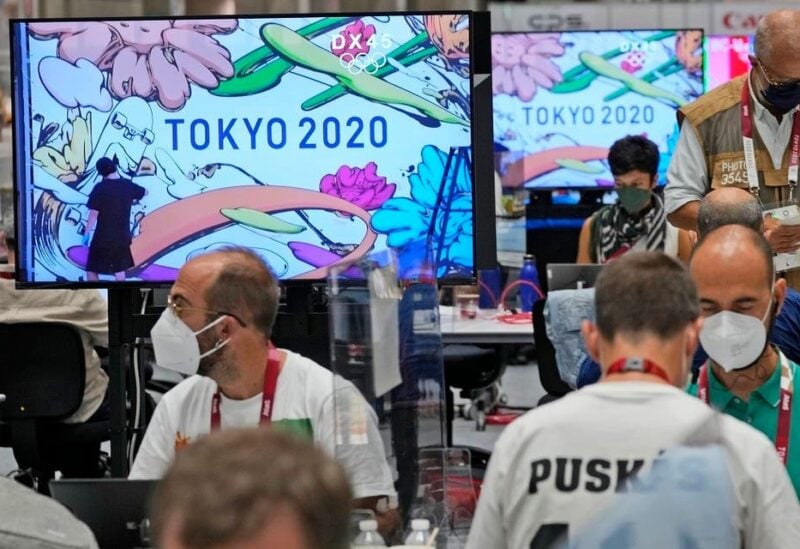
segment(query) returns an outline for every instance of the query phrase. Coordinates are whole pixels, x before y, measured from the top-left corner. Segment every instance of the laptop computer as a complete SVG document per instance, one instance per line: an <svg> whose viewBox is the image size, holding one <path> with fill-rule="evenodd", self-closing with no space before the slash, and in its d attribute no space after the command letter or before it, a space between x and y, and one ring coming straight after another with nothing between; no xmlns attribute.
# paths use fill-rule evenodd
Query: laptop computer
<svg viewBox="0 0 800 549"><path fill-rule="evenodd" d="M594 286L597 277L603 266L596 264L549 263L546 268L547 274L548 291L590 288Z"/></svg>
<svg viewBox="0 0 800 549"><path fill-rule="evenodd" d="M96 538L100 548L127 549L150 547L149 504L157 482L152 480L102 479L70 479L54 480L50 482L52 497L71 510L74 515L89 526Z"/></svg>

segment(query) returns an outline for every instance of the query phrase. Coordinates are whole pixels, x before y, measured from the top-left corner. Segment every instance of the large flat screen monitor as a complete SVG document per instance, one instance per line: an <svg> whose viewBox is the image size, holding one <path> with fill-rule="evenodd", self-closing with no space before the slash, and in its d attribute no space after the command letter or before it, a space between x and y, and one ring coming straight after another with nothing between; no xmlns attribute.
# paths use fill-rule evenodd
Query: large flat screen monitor
<svg viewBox="0 0 800 549"><path fill-rule="evenodd" d="M366 254L391 248L397 252L401 270L412 271L424 260L426 244L434 246L439 279L464 279L474 275L472 83L472 13L378 14L215 19L56 20L12 22L16 208L18 243L18 282L23 285L169 284L189 257L227 245L243 245L258 251L282 280L324 279L329 265L357 260ZM95 164L102 157L113 159L123 180L102 180Z"/></svg>
<svg viewBox="0 0 800 549"><path fill-rule="evenodd" d="M659 146L661 153L659 181L664 184L666 170L678 137L676 109L703 94L703 67L702 30L675 30L596 31L517 33L492 34L494 136L498 168L504 187L540 189L612 187L613 180L606 160L609 146L616 140L630 134L644 134Z"/></svg>
<svg viewBox="0 0 800 549"><path fill-rule="evenodd" d="M705 37L705 86L707 91L715 88L738 76L747 73L750 68L749 54L753 53L754 37L747 36L710 35Z"/></svg>

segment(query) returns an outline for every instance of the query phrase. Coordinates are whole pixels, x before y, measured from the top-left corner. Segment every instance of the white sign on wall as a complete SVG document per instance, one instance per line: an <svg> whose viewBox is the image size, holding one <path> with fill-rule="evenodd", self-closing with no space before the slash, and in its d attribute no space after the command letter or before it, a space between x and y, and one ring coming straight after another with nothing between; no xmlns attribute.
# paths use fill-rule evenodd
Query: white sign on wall
<svg viewBox="0 0 800 549"><path fill-rule="evenodd" d="M492 14L492 31L554 31L618 29L665 28L703 28L707 34L728 34L733 35L752 34L761 16L774 10L798 7L796 2L787 1L766 3L756 2L739 2L663 4L659 3L647 4L541 4L537 5L525 4L490 3L489 8Z"/></svg>

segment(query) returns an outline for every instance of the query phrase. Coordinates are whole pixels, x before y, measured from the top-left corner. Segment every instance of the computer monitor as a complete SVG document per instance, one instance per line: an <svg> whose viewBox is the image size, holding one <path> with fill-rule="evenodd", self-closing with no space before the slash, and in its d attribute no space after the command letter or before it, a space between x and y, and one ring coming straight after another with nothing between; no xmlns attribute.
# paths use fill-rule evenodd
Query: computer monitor
<svg viewBox="0 0 800 549"><path fill-rule="evenodd" d="M648 30L619 30L495 33L492 37L494 135L498 168L505 188L525 187L532 190L570 188L611 189L614 181L607 162L608 149L614 141L631 134L644 135L657 144L661 153L658 178L660 184L666 183L666 171L679 134L675 110L703 94L703 31L698 29L652 29Z"/></svg>
<svg viewBox="0 0 800 549"><path fill-rule="evenodd" d="M156 481L117 479L62 479L49 482L52 496L69 509L80 520L87 524L94 534L101 548L127 549L149 546L150 541L149 518L149 504L156 485Z"/></svg>
<svg viewBox="0 0 800 549"><path fill-rule="evenodd" d="M23 286L159 285L172 283L180 267L195 255L233 244L248 246L262 256L281 280L325 280L329 266L358 260L368 254L390 248L398 254L401 271L415 269L424 259L426 241L435 246L439 280L473 278L478 234L473 215L480 208L473 183L477 133L491 136L490 130L473 131L474 50L473 35L476 13L456 12L182 18L15 20L11 23L18 281ZM101 179L95 167L100 157L112 158L120 174L144 190L108 186L103 199L90 200ZM116 213L112 224L97 223L93 234L88 229L91 211ZM88 272L99 272L98 282L88 281Z"/></svg>
<svg viewBox="0 0 800 549"><path fill-rule="evenodd" d="M599 274L604 265L594 264L551 263L547 265L546 269L547 273L548 291L572 289L583 289L593 287Z"/></svg>

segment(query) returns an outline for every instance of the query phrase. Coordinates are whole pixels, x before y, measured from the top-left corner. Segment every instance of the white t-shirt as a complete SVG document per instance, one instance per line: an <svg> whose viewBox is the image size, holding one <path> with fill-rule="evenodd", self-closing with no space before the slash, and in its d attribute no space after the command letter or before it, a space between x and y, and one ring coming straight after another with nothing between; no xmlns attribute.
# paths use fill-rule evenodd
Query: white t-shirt
<svg viewBox="0 0 800 549"><path fill-rule="evenodd" d="M309 439L339 461L349 475L355 498L395 495L391 471L387 461L374 412L353 385L301 355L281 349L287 356L277 382L272 418L272 427L285 430ZM159 479L165 474L177 450L210 432L211 402L218 385L208 377L196 375L185 380L164 395L153 415L129 476L133 479ZM248 400L232 400L220 395L221 428L254 427L259 424L262 397L261 393ZM358 419L351 425L342 425L342 409L347 407L347 417ZM340 423L338 434L335 425L334 400ZM336 382L336 395L334 399L334 378Z"/></svg>
<svg viewBox="0 0 800 549"><path fill-rule="evenodd" d="M618 488L627 489L625 474L639 469L643 473L662 450L685 444L698 427L707 423L710 411L706 404L674 387L646 382L611 382L589 386L526 414L507 427L495 447L484 482L467 545L468 549L528 548L542 527L559 525L569 532L578 531L600 512L614 502ZM800 546L800 505L784 468L777 458L773 444L763 434L731 417L719 415L719 437L730 452L732 486L736 499L734 525L741 532L745 548L778 549Z"/></svg>

